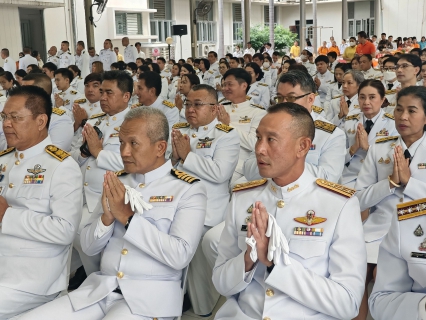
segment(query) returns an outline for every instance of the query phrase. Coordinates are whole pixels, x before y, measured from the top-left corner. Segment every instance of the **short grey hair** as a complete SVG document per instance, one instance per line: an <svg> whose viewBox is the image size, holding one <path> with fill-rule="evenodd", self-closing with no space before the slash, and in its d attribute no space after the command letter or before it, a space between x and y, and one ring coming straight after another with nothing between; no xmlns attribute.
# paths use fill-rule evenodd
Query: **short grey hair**
<svg viewBox="0 0 426 320"><path fill-rule="evenodd" d="M145 120L145 124L147 135L150 140L151 144L164 140L164 141L168 142L169 136L169 124L167 119L163 112L155 108L151 107L138 107L129 111L126 115L124 121L137 120Z"/></svg>
<svg viewBox="0 0 426 320"><path fill-rule="evenodd" d="M365 80L364 77L364 76L361 71L350 69L344 73L344 77L347 74L351 74L353 78L357 84L358 86Z"/></svg>

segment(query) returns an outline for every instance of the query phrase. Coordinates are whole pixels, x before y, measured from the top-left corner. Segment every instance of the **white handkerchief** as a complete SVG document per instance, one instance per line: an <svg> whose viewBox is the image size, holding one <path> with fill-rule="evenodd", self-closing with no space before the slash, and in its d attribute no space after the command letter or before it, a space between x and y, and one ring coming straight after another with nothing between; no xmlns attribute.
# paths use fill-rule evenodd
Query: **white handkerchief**
<svg viewBox="0 0 426 320"><path fill-rule="evenodd" d="M289 253L289 249L288 242L281 229L277 223L274 217L269 213L268 226L266 233L266 236L269 237L268 253L267 257L269 261L278 261L282 253L283 255L284 265L290 265L291 263L288 255Z"/></svg>
<svg viewBox="0 0 426 320"><path fill-rule="evenodd" d="M250 253L250 257L253 262L256 262L258 258L256 246L256 240L255 240L253 235L249 238L246 237L245 241L252 249Z"/></svg>
<svg viewBox="0 0 426 320"><path fill-rule="evenodd" d="M132 211L141 215L142 215L145 208L145 210L149 210L153 207L151 204L147 203L142 199L142 195L137 191L129 186L125 185L126 192L125 193L125 204L127 204L130 202L131 207Z"/></svg>

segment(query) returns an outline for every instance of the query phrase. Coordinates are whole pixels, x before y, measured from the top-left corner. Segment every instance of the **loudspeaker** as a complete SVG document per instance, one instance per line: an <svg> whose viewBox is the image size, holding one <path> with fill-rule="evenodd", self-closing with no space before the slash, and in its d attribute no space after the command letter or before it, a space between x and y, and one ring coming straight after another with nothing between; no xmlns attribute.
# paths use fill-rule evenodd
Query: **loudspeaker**
<svg viewBox="0 0 426 320"><path fill-rule="evenodd" d="M172 35L182 36L183 35L187 35L187 25L173 25L172 28Z"/></svg>

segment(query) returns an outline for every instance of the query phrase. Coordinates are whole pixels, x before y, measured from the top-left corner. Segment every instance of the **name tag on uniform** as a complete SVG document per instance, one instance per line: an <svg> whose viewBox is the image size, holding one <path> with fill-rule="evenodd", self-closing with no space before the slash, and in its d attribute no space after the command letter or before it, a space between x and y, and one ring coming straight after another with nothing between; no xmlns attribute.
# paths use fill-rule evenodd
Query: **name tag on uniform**
<svg viewBox="0 0 426 320"><path fill-rule="evenodd" d="M173 196L151 196L149 200L149 202L172 202L173 200Z"/></svg>
<svg viewBox="0 0 426 320"><path fill-rule="evenodd" d="M415 252L411 252L411 257L416 258L426 259L426 253Z"/></svg>
<svg viewBox="0 0 426 320"><path fill-rule="evenodd" d="M418 165L418 169L426 169L426 163L419 163Z"/></svg>

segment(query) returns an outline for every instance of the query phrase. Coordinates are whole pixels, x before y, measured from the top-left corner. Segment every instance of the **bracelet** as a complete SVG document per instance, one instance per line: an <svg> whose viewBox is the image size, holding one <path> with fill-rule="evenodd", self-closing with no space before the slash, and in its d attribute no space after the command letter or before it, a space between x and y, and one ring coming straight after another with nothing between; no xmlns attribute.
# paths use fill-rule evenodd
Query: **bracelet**
<svg viewBox="0 0 426 320"><path fill-rule="evenodd" d="M401 187L401 185L400 184L396 184L395 182L391 180L390 175L388 176L388 180L393 186L397 187Z"/></svg>

